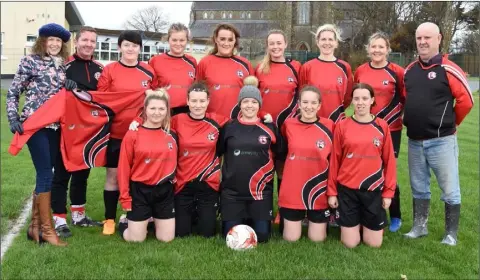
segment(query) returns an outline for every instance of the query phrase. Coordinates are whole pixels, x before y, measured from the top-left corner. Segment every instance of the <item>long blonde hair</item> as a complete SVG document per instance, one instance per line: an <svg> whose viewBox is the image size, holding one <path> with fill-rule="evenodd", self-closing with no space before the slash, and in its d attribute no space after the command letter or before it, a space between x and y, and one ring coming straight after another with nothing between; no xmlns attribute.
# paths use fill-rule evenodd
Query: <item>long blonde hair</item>
<svg viewBox="0 0 480 280"><path fill-rule="evenodd" d="M145 92L146 96L144 102L143 112L142 115L144 123L146 120L146 110L151 100L160 100L165 102L167 109L167 113L161 125L161 126L165 131L169 132L170 130L171 116L170 99L166 89L162 88L157 88L159 89L152 90L150 89Z"/></svg>
<svg viewBox="0 0 480 280"><path fill-rule="evenodd" d="M283 36L285 43L287 43L286 36L284 32L281 30L275 29L269 31L267 36L266 39L266 51L265 55L260 63L259 70L261 73L266 74L270 73L271 57L269 52L268 51L268 39L270 35L275 34L279 34Z"/></svg>

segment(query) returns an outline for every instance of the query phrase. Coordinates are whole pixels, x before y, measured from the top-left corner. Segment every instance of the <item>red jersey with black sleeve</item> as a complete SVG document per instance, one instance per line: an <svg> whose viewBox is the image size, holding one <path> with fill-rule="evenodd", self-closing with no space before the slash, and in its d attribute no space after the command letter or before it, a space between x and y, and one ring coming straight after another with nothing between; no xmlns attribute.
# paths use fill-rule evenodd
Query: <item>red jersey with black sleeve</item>
<svg viewBox="0 0 480 280"><path fill-rule="evenodd" d="M266 197L271 197L273 191L272 181L274 173L274 155L281 151L281 137L278 133L276 126L271 123L264 123L260 121L253 123L245 123L238 119L233 119L222 128L218 142L217 149L218 154L223 156L221 191L222 197L240 200L262 200Z"/></svg>
<svg viewBox="0 0 480 280"><path fill-rule="evenodd" d="M150 59L149 64L153 69L156 77L152 85L152 89L161 88L166 88L169 94L171 107L174 108L186 106L187 94L188 89L195 79L196 73L197 63L196 59L188 55L184 55L180 57L173 56L167 53L154 56Z"/></svg>
<svg viewBox="0 0 480 280"><path fill-rule="evenodd" d="M354 190L373 191L382 191L382 197L389 198L393 198L396 186L396 162L389 128L387 122L377 117L369 123L361 123L350 117L336 124L334 134L333 149L330 161L327 196L337 196L337 186L340 185Z"/></svg>
<svg viewBox="0 0 480 280"><path fill-rule="evenodd" d="M309 210L323 210L328 208L327 196L326 192L327 188L330 155L333 148L333 138L334 124L331 119L321 118L314 122L307 123L300 120L300 116L297 117L286 120L281 130L285 141L284 145L287 149L286 157L282 182L280 189L279 202L279 206L292 209Z"/></svg>
<svg viewBox="0 0 480 280"><path fill-rule="evenodd" d="M254 75L254 71L251 64L246 58L238 56L224 57L213 55L208 55L199 62L196 79L199 81L205 81L210 90L210 102L207 111L232 118L236 118L240 111L238 104L238 97L240 90L243 86L243 79L250 75Z"/></svg>
<svg viewBox="0 0 480 280"><path fill-rule="evenodd" d="M270 72L266 74L259 70L260 65L256 67L255 74L259 82L259 88L262 95L262 110L271 115L276 125L280 128L286 119L293 116L297 108L297 104L299 83L299 74L301 65L298 61L288 59L284 62L275 62L271 61L270 66Z"/></svg>
<svg viewBox="0 0 480 280"><path fill-rule="evenodd" d="M156 129L140 126L137 131L128 131L123 139L121 147L118 168L118 179L120 194L120 201L124 209L131 209L131 203L132 199L129 192L130 188L130 181L142 183L148 185L154 186L163 184L167 182L174 183L177 160L177 154L178 150L177 143L177 138L174 132L167 132L161 128Z"/></svg>
<svg viewBox="0 0 480 280"><path fill-rule="evenodd" d="M24 135L15 134L10 144L9 153L16 156L34 133L53 122L60 122L62 133L60 143L61 152L65 167L69 171L75 171L90 168L104 166L106 162L106 148L110 135L110 131L114 117L127 106L138 99L142 99L145 91L127 92L77 92L63 89L45 103L23 123Z"/></svg>
<svg viewBox="0 0 480 280"><path fill-rule="evenodd" d="M402 129L402 121L403 107L405 102L404 89L404 68L392 62L388 62L387 66L380 68L374 68L370 63L366 63L359 66L355 72L354 79L354 83L365 83L370 85L374 89L376 106L371 107L371 113L385 120L389 125L391 131L398 131Z"/></svg>
<svg viewBox="0 0 480 280"><path fill-rule="evenodd" d="M309 61L303 65L300 71L300 84L301 88L308 84L316 87L321 91L322 101L321 107L317 114L321 118L328 118L332 120L336 123L345 117L345 109L351 104L351 93L353 85L353 77L350 65L345 61L338 59L334 61L326 61L316 58Z"/></svg>
<svg viewBox="0 0 480 280"><path fill-rule="evenodd" d="M107 91L111 92L124 91L137 91L150 89L155 77L152 67L143 62L138 62L137 66L128 66L119 61L108 64L104 69L98 81L98 91ZM141 113L141 109L143 106L144 98L139 98L124 108L114 119L111 132L111 137L117 139L122 139L127 131L129 126L133 119Z"/></svg>
<svg viewBox="0 0 480 280"><path fill-rule="evenodd" d="M216 147L221 127L230 119L213 113L207 113L203 119L195 119L185 112L174 116L171 122L171 126L178 136L178 144L179 148L177 172L176 176L175 193L180 192L187 183L193 180L204 181L212 188L217 191L219 190L220 178L220 160L216 152Z"/></svg>

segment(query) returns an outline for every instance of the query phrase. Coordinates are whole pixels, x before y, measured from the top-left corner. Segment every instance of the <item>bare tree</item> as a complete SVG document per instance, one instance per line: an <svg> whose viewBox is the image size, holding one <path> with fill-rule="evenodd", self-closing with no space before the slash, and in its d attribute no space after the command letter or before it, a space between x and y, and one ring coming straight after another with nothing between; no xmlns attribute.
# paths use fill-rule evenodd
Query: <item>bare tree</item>
<svg viewBox="0 0 480 280"><path fill-rule="evenodd" d="M156 32L165 31L169 24L169 15L163 11L161 7L152 5L152 6L138 10L123 24L126 29L132 29L145 31Z"/></svg>

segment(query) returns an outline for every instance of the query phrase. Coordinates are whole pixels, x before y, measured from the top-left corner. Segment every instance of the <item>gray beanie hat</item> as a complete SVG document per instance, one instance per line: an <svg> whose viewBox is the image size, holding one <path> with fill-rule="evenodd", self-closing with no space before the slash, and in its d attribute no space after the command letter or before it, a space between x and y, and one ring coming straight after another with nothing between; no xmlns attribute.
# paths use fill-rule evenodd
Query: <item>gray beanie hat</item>
<svg viewBox="0 0 480 280"><path fill-rule="evenodd" d="M258 79L254 76L249 76L244 79L244 85L241 89L239 93L238 99L238 103L242 103L240 102L245 98L252 98L256 99L259 103L260 107L262 106L262 99L260 91L257 87L258 85Z"/></svg>

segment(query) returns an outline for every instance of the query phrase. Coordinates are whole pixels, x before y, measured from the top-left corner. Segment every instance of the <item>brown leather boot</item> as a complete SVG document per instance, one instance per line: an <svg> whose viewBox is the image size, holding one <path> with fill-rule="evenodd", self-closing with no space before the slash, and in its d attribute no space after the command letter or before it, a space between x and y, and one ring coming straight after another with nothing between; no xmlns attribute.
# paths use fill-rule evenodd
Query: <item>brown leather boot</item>
<svg viewBox="0 0 480 280"><path fill-rule="evenodd" d="M29 227L27 231L27 239L29 240L33 240L38 243L39 243L40 220L39 209L38 205L37 196L34 191L32 198L32 210L31 221Z"/></svg>
<svg viewBox="0 0 480 280"><path fill-rule="evenodd" d="M67 243L61 240L57 235L53 225L53 219L51 209L51 192L47 192L43 193L39 193L37 196L37 201L39 209L40 217L40 230L39 239L40 243L48 242L49 243L56 246L67 246Z"/></svg>

